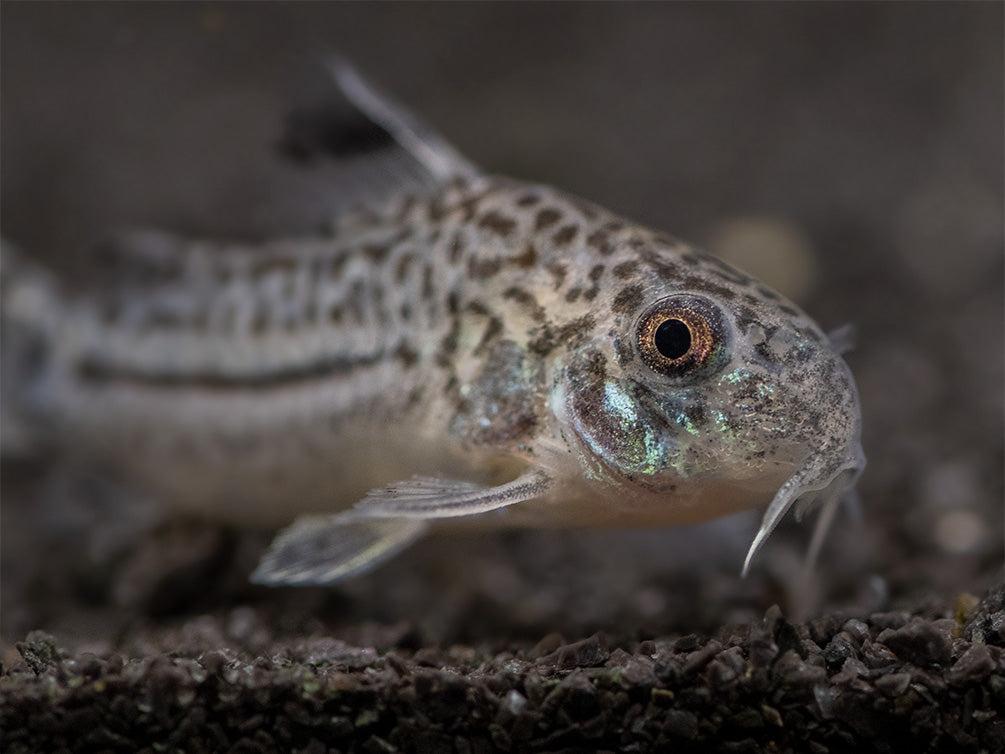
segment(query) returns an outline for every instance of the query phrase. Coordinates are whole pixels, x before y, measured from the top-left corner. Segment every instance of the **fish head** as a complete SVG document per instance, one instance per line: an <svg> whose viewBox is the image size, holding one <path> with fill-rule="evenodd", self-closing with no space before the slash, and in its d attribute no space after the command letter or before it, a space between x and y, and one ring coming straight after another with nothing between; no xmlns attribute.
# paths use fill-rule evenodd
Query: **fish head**
<svg viewBox="0 0 1005 754"><path fill-rule="evenodd" d="M584 475L631 518L658 523L689 523L768 504L768 511L755 550L794 502L842 495L865 466L860 443L860 406L854 379L836 346L804 312L775 292L710 255L677 247L642 251L635 272L598 300L598 320L606 307L606 323L565 356L551 402L568 447L574 448Z"/></svg>

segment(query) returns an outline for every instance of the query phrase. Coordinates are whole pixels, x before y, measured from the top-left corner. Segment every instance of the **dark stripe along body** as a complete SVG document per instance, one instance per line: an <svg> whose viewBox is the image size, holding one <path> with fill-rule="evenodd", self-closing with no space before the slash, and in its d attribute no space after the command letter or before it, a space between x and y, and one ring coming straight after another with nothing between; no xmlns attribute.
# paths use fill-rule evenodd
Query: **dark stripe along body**
<svg viewBox="0 0 1005 754"><path fill-rule="evenodd" d="M460 517L484 523L649 525L698 521L770 502L751 555L797 498L819 497L832 505L861 469L858 402L850 372L813 321L773 291L714 257L554 189L481 175L434 135L361 83L349 69L334 74L353 102L424 168L426 179L340 217L331 235L244 245L181 240L157 234L133 235L104 251L117 283L47 308L48 362L23 399L56 443L116 471L168 503L212 516L277 525L303 513L332 513L364 497L349 513L303 520L280 536L255 576L266 583L325 583L363 570L421 535L429 520ZM664 370L643 339L659 330L658 312L676 312L695 325L714 361ZM33 309L27 284L5 304L5 318ZM504 508L505 516L475 515Z"/></svg>

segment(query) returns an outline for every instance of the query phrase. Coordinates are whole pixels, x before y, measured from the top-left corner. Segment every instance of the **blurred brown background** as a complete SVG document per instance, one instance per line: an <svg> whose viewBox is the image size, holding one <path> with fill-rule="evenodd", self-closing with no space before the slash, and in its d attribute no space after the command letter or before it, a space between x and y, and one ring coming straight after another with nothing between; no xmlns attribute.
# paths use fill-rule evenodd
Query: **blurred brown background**
<svg viewBox="0 0 1005 754"><path fill-rule="evenodd" d="M791 292L828 329L853 321L860 346L849 358L862 392L868 470L862 481L863 523L839 517L817 576L818 598L824 605L912 606L982 590L1003 578L1003 104L1001 3L746 4L240 4L5 4L1 9L2 234L32 255L71 268L86 243L119 226L151 225L184 232L258 237L307 230L325 214L324 191L309 173L279 163L272 148L310 62L331 48L340 51L488 170L553 184L725 254ZM242 584L262 540L220 535L184 540L196 559L195 587L147 574L171 569L111 556L85 534L53 540L35 487L7 484L3 500L4 641L39 626L91 638L109 633L108 615L167 614L243 604L300 606L345 629L360 620L415 620L433 637L612 628L651 633L757 614L773 601L785 602L810 530L792 523L767 547L751 580L737 580L753 520L714 525L696 547L694 532L500 534L474 542L436 539L368 577L331 592L265 593ZM140 551L165 551L141 540Z"/></svg>

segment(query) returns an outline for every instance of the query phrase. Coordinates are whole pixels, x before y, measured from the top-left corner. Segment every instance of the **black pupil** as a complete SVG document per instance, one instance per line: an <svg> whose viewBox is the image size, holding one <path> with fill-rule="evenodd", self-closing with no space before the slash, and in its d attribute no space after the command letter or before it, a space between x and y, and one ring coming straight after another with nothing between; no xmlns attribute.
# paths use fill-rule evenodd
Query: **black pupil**
<svg viewBox="0 0 1005 754"><path fill-rule="evenodd" d="M677 359L687 354L691 346L691 332L687 325L679 319L668 319L659 326L654 335L654 343L657 350L661 355L669 359Z"/></svg>

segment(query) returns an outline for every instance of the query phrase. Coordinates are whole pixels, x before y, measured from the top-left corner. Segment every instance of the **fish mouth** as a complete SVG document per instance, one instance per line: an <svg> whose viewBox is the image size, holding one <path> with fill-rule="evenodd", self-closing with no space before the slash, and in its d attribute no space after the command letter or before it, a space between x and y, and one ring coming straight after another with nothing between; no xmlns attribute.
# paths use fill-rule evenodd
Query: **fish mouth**
<svg viewBox="0 0 1005 754"><path fill-rule="evenodd" d="M813 504L819 504L822 508L810 545L807 562L812 564L821 545L839 503L852 495L855 483L865 467L866 461L859 442L855 442L850 453L831 455L826 447L811 455L795 473L782 485L765 511L759 528L748 550L741 574L746 577L753 559L781 520L793 505L797 505L797 518Z"/></svg>

